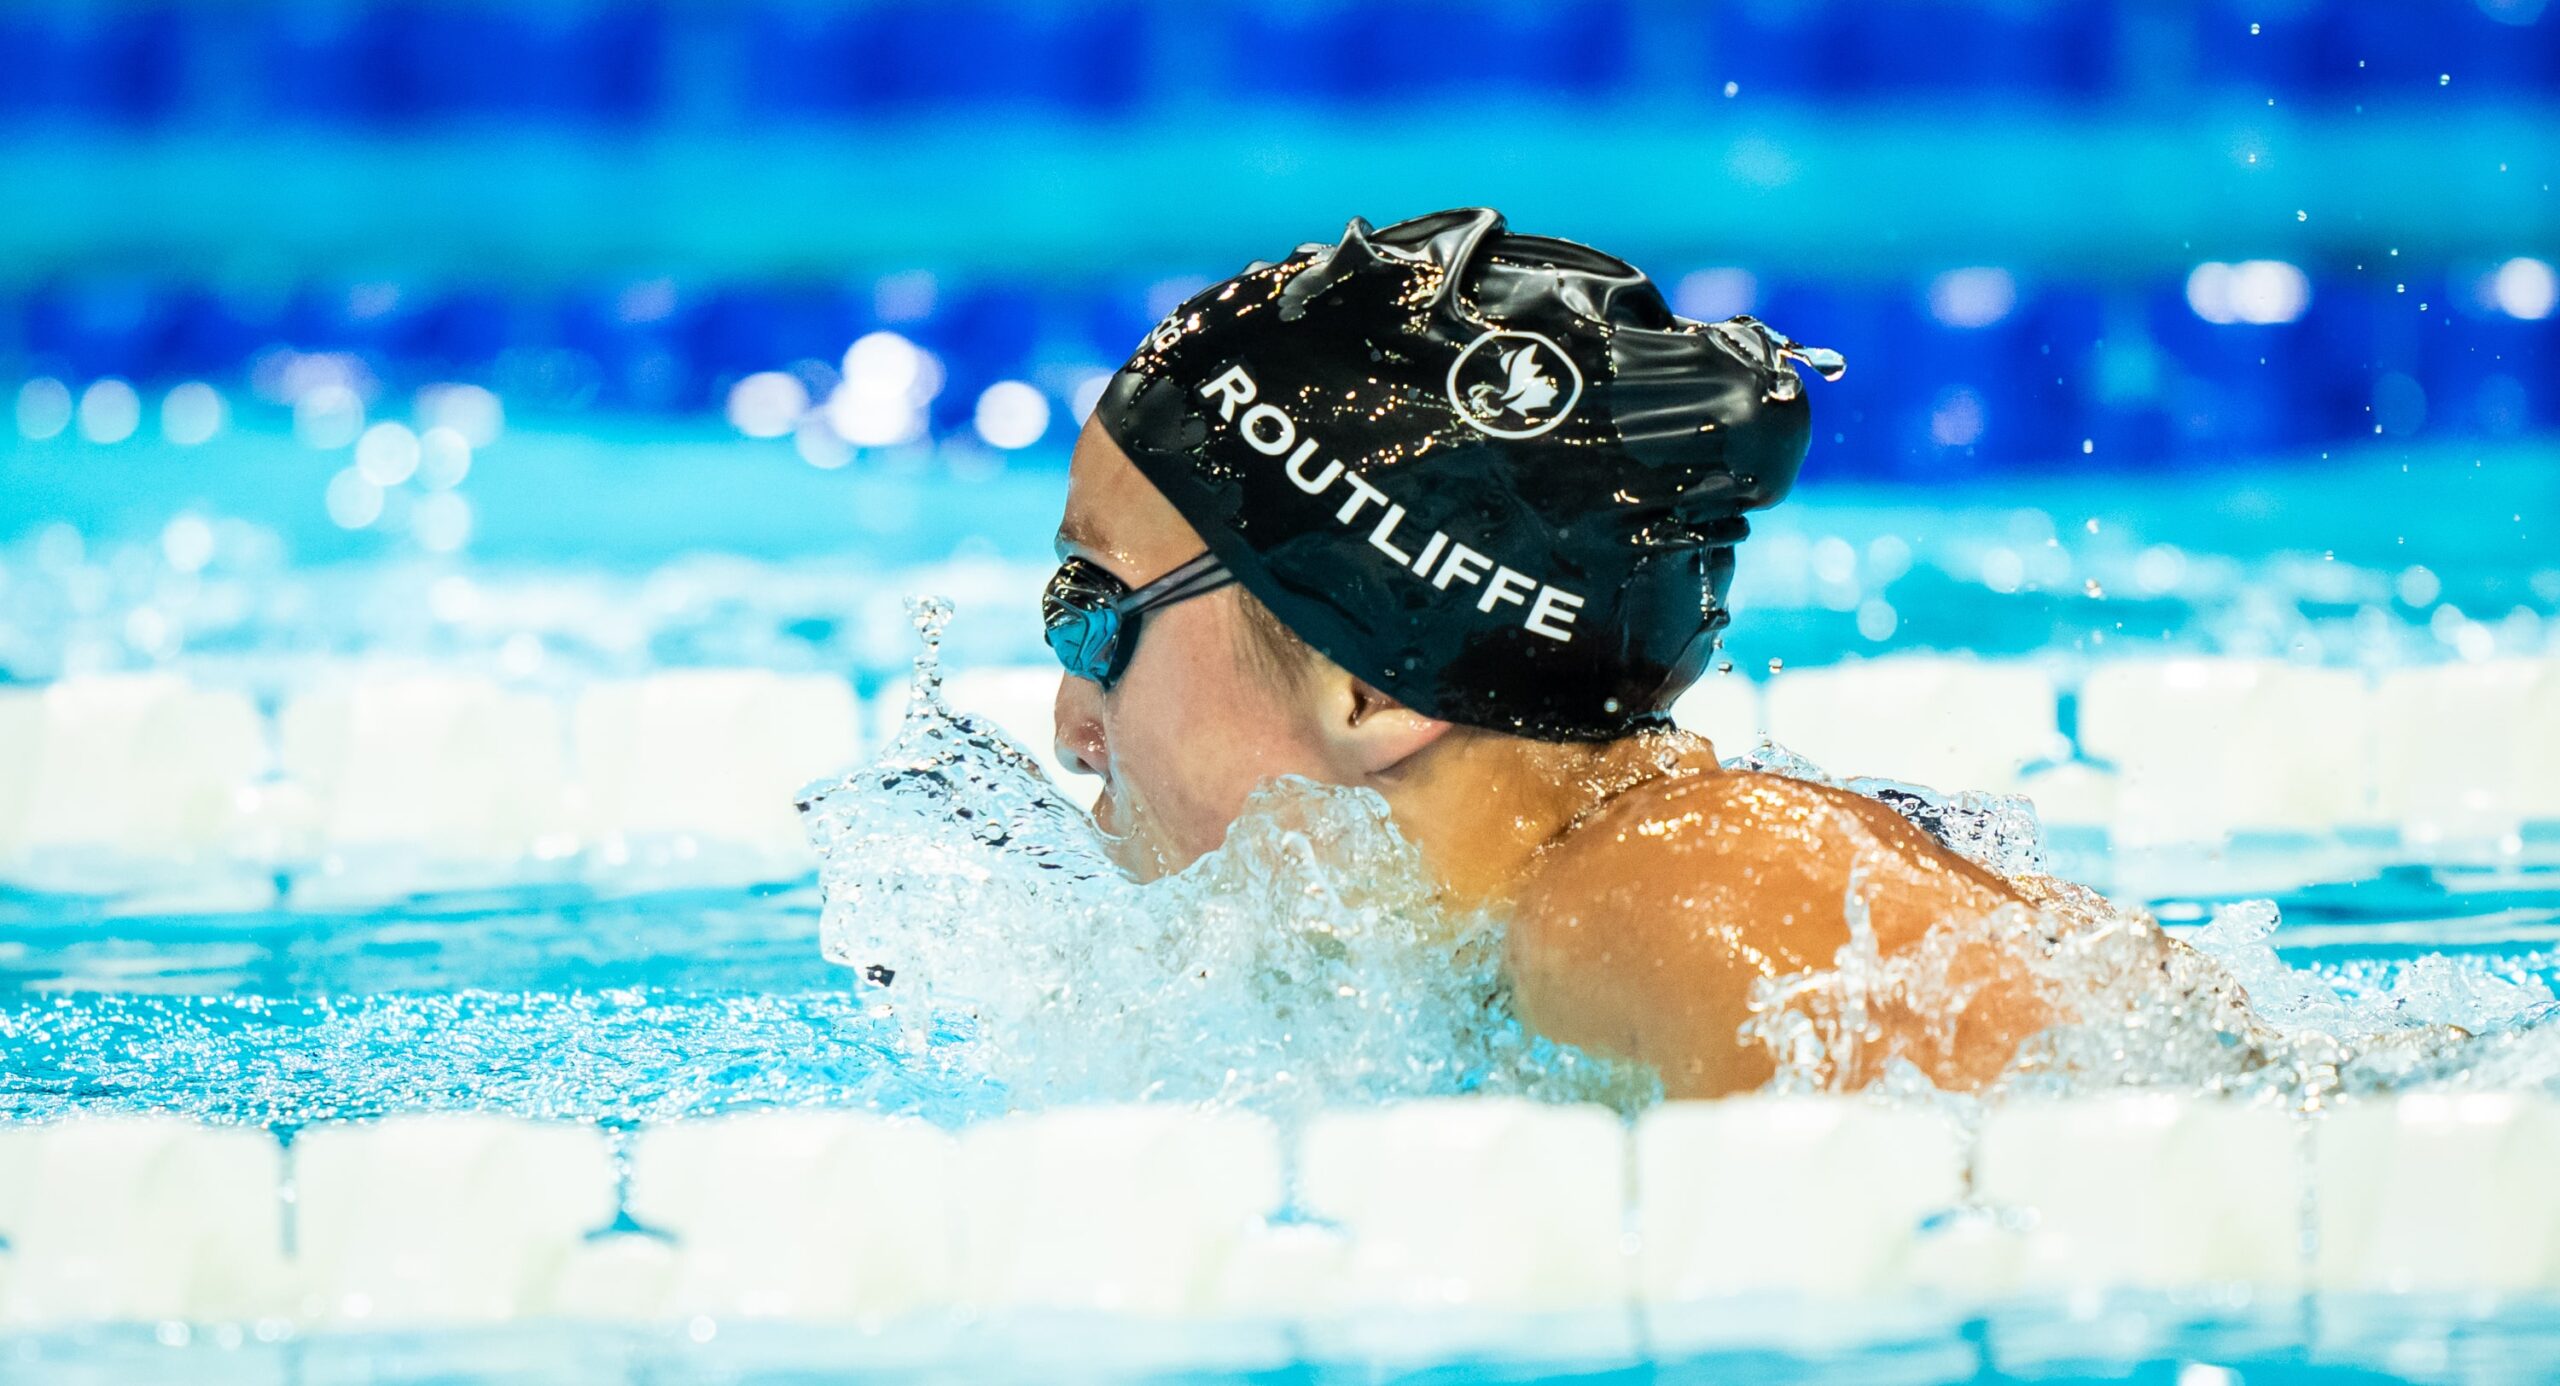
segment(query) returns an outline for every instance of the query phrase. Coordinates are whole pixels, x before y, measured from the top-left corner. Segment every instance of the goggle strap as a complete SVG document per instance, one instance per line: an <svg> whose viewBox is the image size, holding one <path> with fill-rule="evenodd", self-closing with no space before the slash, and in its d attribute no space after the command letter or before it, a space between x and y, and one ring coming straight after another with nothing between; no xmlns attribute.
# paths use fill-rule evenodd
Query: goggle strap
<svg viewBox="0 0 2560 1386"><path fill-rule="evenodd" d="M1124 617L1140 615L1152 609L1212 592L1235 582L1236 578L1213 553L1205 552L1130 594L1116 605Z"/></svg>

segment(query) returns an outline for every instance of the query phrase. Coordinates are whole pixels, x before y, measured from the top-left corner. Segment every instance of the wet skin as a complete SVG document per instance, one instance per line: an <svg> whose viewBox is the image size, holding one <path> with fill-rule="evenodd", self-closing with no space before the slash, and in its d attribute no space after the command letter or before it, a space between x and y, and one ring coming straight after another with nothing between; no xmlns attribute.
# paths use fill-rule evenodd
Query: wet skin
<svg viewBox="0 0 2560 1386"><path fill-rule="evenodd" d="M1705 737L1657 732L1596 746L1543 743L1443 723L1402 707L1321 658L1294 676L1277 676L1255 647L1239 587L1151 613L1127 672L1108 694L1086 679L1063 678L1055 707L1059 759L1105 781L1095 814L1129 868L1145 878L1176 870L1218 845L1254 786L1284 773L1379 791L1457 906L1492 905L1510 916L1509 966L1522 1021L1552 1039L1653 1064L1672 1096L1705 1096L1753 1088L1771 1075L1769 1057L1737 1039L1754 980L1830 965L1849 937L1853 885L1884 957L1917 945L1933 924L2021 905L2020 887L1954 855L1888 807L1852 793L1780 777L1721 770ZM1089 557L1135 587L1200 554L1201 539L1098 428L1087 427L1074 452L1059 550ZM1985 983L1960 1015L1916 1015L1883 1001L1876 1020L1940 1084L1974 1086L1990 1079L2044 1018L2028 987L1996 958L1974 964Z"/></svg>

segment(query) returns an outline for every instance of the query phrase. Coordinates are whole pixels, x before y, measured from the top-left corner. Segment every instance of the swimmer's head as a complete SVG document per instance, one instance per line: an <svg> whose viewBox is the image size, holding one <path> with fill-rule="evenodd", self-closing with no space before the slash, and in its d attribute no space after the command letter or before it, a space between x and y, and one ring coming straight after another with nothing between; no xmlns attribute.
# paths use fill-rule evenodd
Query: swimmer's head
<svg viewBox="0 0 2560 1386"><path fill-rule="evenodd" d="M1373 230L1356 220L1342 239L1254 269L1196 295L1156 329L1106 390L1095 419L1252 594L1308 645L1409 707L1452 722L1544 739L1604 740L1660 723L1671 703L1703 670L1727 616L1724 600L1747 512L1784 496L1806 452L1810 414L1793 360L1815 357L1747 317L1709 325L1677 318L1642 272L1574 242L1508 234L1498 213L1463 209Z"/></svg>
<svg viewBox="0 0 2560 1386"><path fill-rule="evenodd" d="M1574 242L1508 234L1498 213L1463 209L1375 229L1355 220L1342 239L1249 270L1192 298L1157 327L1111 382L1077 451L1065 538L1133 588L1208 552L1235 576L1235 586L1152 611L1112 691L1072 676L1060 696L1060 749L1112 779L1103 814L1167 824L1159 856L1178 863L1216 843L1246 790L1271 773L1362 783L1433 743L1450 727L1547 742L1604 742L1667 724L1667 709L1712 657L1746 512L1782 498L1804 457L1811 422L1795 360L1836 374L1836 357L1803 349L1747 317L1711 324L1679 319L1642 272ZM1316 660L1275 659L1275 646L1303 645Z"/></svg>

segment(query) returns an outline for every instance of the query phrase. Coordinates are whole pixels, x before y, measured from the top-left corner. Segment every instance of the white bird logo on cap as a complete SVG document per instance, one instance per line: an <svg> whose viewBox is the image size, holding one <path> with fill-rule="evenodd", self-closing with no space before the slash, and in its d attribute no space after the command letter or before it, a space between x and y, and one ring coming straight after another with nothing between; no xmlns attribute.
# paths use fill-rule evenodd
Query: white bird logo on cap
<svg viewBox="0 0 2560 1386"><path fill-rule="evenodd" d="M1534 333L1513 329L1489 329L1466 346L1450 369L1446 395L1462 421L1488 436L1527 439L1552 430L1570 414L1582 393L1580 370L1558 343Z"/></svg>
<svg viewBox="0 0 2560 1386"><path fill-rule="evenodd" d="M1553 378L1540 369L1537 346L1528 344L1499 355L1506 372L1506 381L1499 389L1490 384L1476 384L1469 389L1470 404L1480 415L1489 418L1507 410L1526 419L1551 405L1560 391Z"/></svg>

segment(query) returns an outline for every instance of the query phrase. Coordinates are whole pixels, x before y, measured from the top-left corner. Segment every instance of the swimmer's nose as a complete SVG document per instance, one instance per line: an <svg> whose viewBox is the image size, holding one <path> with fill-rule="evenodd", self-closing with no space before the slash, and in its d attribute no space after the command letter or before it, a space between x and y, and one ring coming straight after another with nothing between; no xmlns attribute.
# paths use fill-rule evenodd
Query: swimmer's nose
<svg viewBox="0 0 2560 1386"><path fill-rule="evenodd" d="M1062 676L1054 707L1054 754L1061 765L1081 773L1104 775L1108 764L1107 745L1100 714L1100 689L1089 680Z"/></svg>

